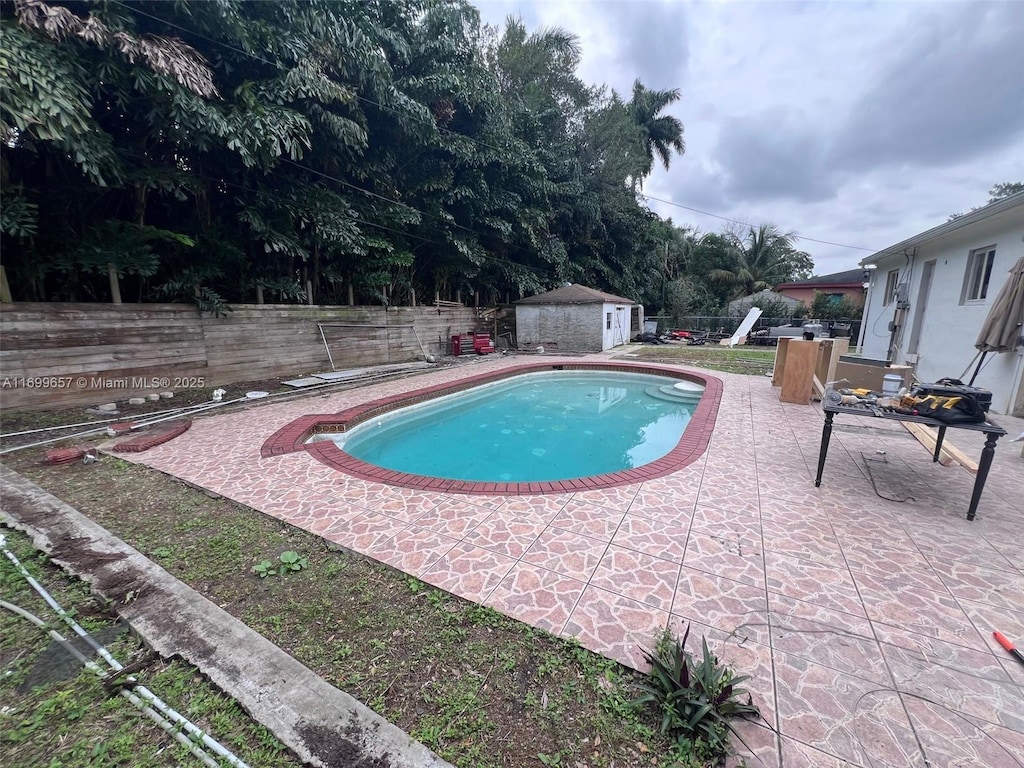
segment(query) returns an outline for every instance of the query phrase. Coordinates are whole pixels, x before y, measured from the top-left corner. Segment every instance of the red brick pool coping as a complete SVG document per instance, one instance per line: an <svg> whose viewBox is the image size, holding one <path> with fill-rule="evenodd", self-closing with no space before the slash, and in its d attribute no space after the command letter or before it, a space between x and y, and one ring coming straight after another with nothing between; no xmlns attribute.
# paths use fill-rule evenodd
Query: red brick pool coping
<svg viewBox="0 0 1024 768"><path fill-rule="evenodd" d="M267 439L261 449L261 457L268 458L304 450L327 466L365 480L415 489L451 493L482 495L518 495L566 493L616 487L661 477L684 468L699 458L708 446L721 401L723 385L720 379L700 373L662 366L581 362L561 362L545 364L528 364L468 377L453 383L444 383L371 401L334 414L310 414L294 420ZM664 457L643 466L618 472L566 480L542 482L484 482L446 479L404 473L366 463L346 453L331 441L306 443L310 437L319 434L344 432L365 421L410 405L526 373L567 370L623 371L669 377L699 383L706 388L678 444Z"/></svg>

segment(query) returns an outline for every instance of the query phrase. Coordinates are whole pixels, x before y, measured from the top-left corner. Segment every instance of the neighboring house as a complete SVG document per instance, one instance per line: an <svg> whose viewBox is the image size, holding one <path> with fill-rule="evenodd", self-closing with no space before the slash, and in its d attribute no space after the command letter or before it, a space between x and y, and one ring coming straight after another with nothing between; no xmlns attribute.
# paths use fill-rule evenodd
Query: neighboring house
<svg viewBox="0 0 1024 768"><path fill-rule="evenodd" d="M822 293L834 299L837 303L845 298L859 306L864 306L865 290L865 270L861 267L856 269L775 285L775 291L811 307L818 293Z"/></svg>
<svg viewBox="0 0 1024 768"><path fill-rule="evenodd" d="M643 326L643 307L628 299L579 285L569 284L554 290L515 301L518 345L523 349L554 343L559 350L588 351L603 351L628 342L632 335L632 329ZM638 318L635 327L632 319L633 307L637 308Z"/></svg>
<svg viewBox="0 0 1024 768"><path fill-rule="evenodd" d="M786 316L791 316L794 311L801 307L800 301L766 289L756 293L736 299L728 303L728 316L745 316L757 301L758 306L763 306L769 302L780 302L785 305L788 311Z"/></svg>
<svg viewBox="0 0 1024 768"><path fill-rule="evenodd" d="M860 264L872 270L859 342L863 358L913 365L919 381L931 382L944 377L962 378L967 383L975 368L977 351L974 347L982 325L1011 268L1024 252L1024 191L961 216L894 245L863 260ZM1024 346L1014 351L988 355L975 384L993 391L993 411L1024 416Z"/></svg>

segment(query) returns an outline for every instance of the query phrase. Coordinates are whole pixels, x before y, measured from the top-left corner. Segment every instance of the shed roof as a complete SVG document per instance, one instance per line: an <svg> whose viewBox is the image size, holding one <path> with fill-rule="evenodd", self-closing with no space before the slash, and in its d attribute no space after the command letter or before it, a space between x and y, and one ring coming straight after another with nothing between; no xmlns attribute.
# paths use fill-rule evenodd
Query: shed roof
<svg viewBox="0 0 1024 768"><path fill-rule="evenodd" d="M634 305L635 301L580 285L570 284L553 290L518 300L514 304L533 304L537 305L552 304L584 304L607 303Z"/></svg>

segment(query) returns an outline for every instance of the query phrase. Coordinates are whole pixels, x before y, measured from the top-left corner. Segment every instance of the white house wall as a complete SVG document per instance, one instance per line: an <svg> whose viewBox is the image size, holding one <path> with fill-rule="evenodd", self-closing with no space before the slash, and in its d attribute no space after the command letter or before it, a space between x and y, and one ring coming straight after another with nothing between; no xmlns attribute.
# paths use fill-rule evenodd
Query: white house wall
<svg viewBox="0 0 1024 768"><path fill-rule="evenodd" d="M900 269L899 282L908 284L909 307L892 361L897 364L915 364L917 379L930 382L943 377L960 377L967 368L966 382L975 368L970 365L978 351L973 347L981 326L1011 267L1024 252L1024 208L1018 207L1004 215L981 221L920 246L912 257L893 255L877 261L877 268L872 272L862 335L861 353L864 358L886 360L890 342L889 322L893 320L897 306L896 300L883 307L886 280L890 270ZM1024 366L1023 349L1012 353L990 354L975 384L993 390L993 410L1002 413L1011 413ZM997 248L985 301L960 304L968 258L971 251L993 245ZM925 263L935 260L931 289L919 337L916 356L908 351L916 317L919 311L919 291Z"/></svg>

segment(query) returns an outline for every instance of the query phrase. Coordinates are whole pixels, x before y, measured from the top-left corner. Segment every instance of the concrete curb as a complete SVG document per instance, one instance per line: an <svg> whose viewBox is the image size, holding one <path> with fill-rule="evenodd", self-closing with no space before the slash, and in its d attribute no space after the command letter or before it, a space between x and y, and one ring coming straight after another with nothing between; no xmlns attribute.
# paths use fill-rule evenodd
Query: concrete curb
<svg viewBox="0 0 1024 768"><path fill-rule="evenodd" d="M304 761L314 766L364 768L453 768L448 763L357 700L327 683L305 666L91 520L9 468L0 466L1 521L28 534L36 546L68 571L91 584L93 591L112 601L115 610L151 647L165 657L179 656L198 668Z"/></svg>

